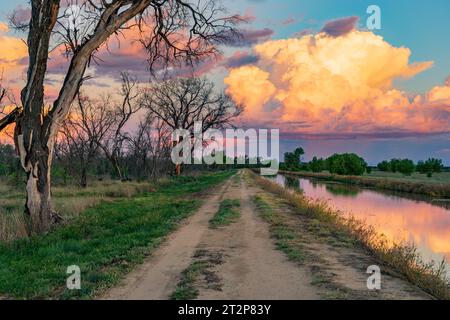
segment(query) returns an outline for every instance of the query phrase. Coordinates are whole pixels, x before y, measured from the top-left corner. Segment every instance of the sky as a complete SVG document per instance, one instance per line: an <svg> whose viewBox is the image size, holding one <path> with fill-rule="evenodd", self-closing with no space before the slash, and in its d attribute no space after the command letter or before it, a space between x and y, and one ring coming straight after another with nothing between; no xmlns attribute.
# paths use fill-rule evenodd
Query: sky
<svg viewBox="0 0 450 320"><path fill-rule="evenodd" d="M338 152L357 152L371 164L395 157L407 157L417 160L435 157L443 159L446 165L450 165L450 33L450 2L446 0L417 1L393 0L332 0L228 0L224 2L230 13L237 13L246 18L248 23L242 26L243 40L222 48L225 56L216 60L209 60L196 67L195 74L209 77L238 103L245 107L242 124L254 128L279 128L281 133L281 152L292 150L303 145L308 160L315 155L323 157ZM94 78L86 85L88 92L103 92L115 87L120 71L127 70L143 81L148 80L148 71L144 68L145 54L135 42L121 40L120 44L116 42L110 43L110 50L101 49L99 54L103 62L90 68L89 73ZM8 15L14 10L26 16L27 2L20 0L0 1L0 66L8 87L19 90L23 82L27 63L26 50L18 34L9 30L6 23ZM50 61L46 92L49 99L56 95L65 70L66 61L56 51ZM366 21L369 16L366 12L368 5L376 4L381 10L381 30L368 30ZM184 75L188 70L177 70L175 74Z"/></svg>

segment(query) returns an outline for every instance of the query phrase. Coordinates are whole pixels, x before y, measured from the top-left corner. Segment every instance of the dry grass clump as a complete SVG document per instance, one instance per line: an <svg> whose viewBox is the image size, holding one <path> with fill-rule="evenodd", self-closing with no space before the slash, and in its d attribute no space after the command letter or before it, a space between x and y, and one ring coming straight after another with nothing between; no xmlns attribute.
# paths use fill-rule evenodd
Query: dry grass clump
<svg viewBox="0 0 450 320"><path fill-rule="evenodd" d="M247 173L256 181L258 185L268 191L278 195L284 199L294 208L297 213L319 220L322 223L336 230L345 232L356 240L360 245L371 253L376 258L399 273L412 283L439 299L450 299L450 283L447 277L445 267L445 260L438 264L434 262L424 262L414 245L405 243L389 243L384 236L377 233L375 229L362 221L351 217L347 217L341 212L333 209L324 201L317 201L308 198L299 193L293 192L286 189L275 182L262 177L248 170Z"/></svg>
<svg viewBox="0 0 450 320"><path fill-rule="evenodd" d="M15 239L22 238L27 236L25 220L22 210L14 210L6 212L0 208L0 242L7 242L11 241Z"/></svg>
<svg viewBox="0 0 450 320"><path fill-rule="evenodd" d="M138 194L149 192L154 192L155 190L153 185L149 183L128 182L110 181L108 182L97 182L85 188L81 188L76 186L58 186L53 188L52 192L54 197L58 198L73 197L94 196L116 198L131 197Z"/></svg>

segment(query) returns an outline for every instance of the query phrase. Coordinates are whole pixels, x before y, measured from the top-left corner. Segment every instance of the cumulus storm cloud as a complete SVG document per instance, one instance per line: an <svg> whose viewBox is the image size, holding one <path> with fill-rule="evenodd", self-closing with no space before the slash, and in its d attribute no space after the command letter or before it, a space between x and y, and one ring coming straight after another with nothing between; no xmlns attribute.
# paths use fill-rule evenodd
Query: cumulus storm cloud
<svg viewBox="0 0 450 320"><path fill-rule="evenodd" d="M432 61L410 63L411 51L404 47L396 47L385 41L382 37L367 31L358 31L353 27L357 20L351 18L337 23L327 24L318 34L286 39L266 41L253 47L253 52L258 58L255 63L231 69L228 77L224 80L228 91L235 101L246 106L246 121L279 127L286 132L308 135L319 134L338 136L356 133L376 136L397 135L410 135L448 132L450 127L450 89L449 82L433 88L421 95L415 96L394 87L393 80L400 78L411 78L434 66Z"/></svg>

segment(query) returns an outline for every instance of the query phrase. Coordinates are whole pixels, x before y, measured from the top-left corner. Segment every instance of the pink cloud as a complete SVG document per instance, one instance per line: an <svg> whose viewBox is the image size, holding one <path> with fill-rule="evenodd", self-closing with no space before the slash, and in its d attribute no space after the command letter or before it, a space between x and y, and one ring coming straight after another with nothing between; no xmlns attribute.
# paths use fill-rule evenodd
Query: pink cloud
<svg viewBox="0 0 450 320"><path fill-rule="evenodd" d="M227 69L240 67L245 65L252 64L257 62L259 58L255 55L249 52L245 51L238 51L233 54L233 55L229 57L224 61L222 65Z"/></svg>
<svg viewBox="0 0 450 320"><path fill-rule="evenodd" d="M321 30L321 32L324 32L329 35L334 37L338 37L347 34L353 30L355 30L357 22L358 22L359 18L355 16L350 16L352 17L349 17L333 20L326 23Z"/></svg>
<svg viewBox="0 0 450 320"><path fill-rule="evenodd" d="M232 47L249 47L261 42L266 41L274 34L274 30L267 28L262 29L239 29L239 36L231 35L229 39L226 44Z"/></svg>

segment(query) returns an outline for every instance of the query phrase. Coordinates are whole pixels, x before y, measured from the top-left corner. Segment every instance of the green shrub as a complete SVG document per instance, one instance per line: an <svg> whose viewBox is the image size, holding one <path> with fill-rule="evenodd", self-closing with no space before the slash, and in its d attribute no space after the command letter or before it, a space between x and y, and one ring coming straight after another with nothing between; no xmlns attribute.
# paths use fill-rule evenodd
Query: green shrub
<svg viewBox="0 0 450 320"><path fill-rule="evenodd" d="M342 175L362 175L366 170L367 164L364 159L353 153L345 153L343 154L335 154L330 157L326 160L328 164L328 170L332 173Z"/></svg>

